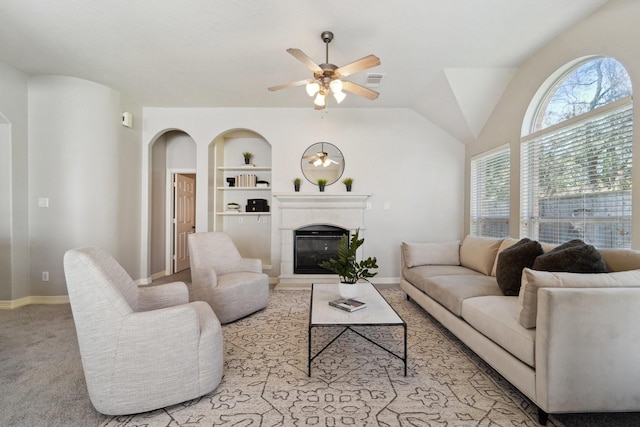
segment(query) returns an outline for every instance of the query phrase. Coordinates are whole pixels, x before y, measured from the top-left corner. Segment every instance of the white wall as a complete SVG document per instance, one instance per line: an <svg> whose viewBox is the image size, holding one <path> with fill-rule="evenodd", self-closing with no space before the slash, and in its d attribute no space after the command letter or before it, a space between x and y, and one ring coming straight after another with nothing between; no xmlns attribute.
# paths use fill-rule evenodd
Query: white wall
<svg viewBox="0 0 640 427"><path fill-rule="evenodd" d="M640 91L640 56L638 48L638 40L640 36L640 28L637 24L637 19L640 15L640 2L633 0L611 1L596 13L573 27L534 55L519 68L476 142L468 146L466 157L466 170L468 170L471 156L510 142L512 160L511 165L511 200L510 235L518 237L520 167L519 163L521 130L526 111L532 99L540 87L556 70L577 59L595 55L614 57L625 66L632 80L636 100ZM633 209L635 218L640 214L640 171L639 162L634 161L633 190ZM640 248L640 228L636 219L632 232L632 246L636 249ZM465 196L465 231L469 231L469 186L466 182ZM634 158L640 153L640 132L635 131L634 136ZM634 99L634 122L637 130L640 126L640 109Z"/></svg>
<svg viewBox="0 0 640 427"><path fill-rule="evenodd" d="M256 109L144 108L143 145L148 146L168 129L178 129L190 134L197 146L197 182L207 183L209 146L218 136L234 129L248 129L264 137L272 146L272 192L292 192L292 178L301 177L300 158L305 149L314 142L327 141L339 147L344 154L346 167L343 176L354 177L354 192L371 194L372 209L365 212L365 256L377 256L380 277L396 281L399 276L399 246L402 241L441 241L461 238L463 221L464 145L411 110L405 109L331 109L325 114L310 108L302 109ZM278 229L279 215L276 200L272 200L272 276L279 276L280 246ZM197 186L197 231L208 230L207 210L208 194L206 186ZM148 218L149 170L149 149L143 149L143 204L142 219ZM141 270L143 277L149 274L149 233L143 229ZM339 182L326 188L326 192L344 192L344 186ZM305 182L301 191L317 191L317 187ZM390 210L383 209L388 201Z"/></svg>
<svg viewBox="0 0 640 427"><path fill-rule="evenodd" d="M29 295L29 259L28 236L28 218L26 214L28 207L28 168L27 151L28 135L27 84L28 80L26 75L0 62L0 135L0 205L0 301L23 298Z"/></svg>
<svg viewBox="0 0 640 427"><path fill-rule="evenodd" d="M123 128L120 121L124 103L118 92L98 84L70 77L52 76L38 76L29 79L28 99L29 105L29 177L30 271L31 295L67 295L62 261L64 253L70 248L93 245L106 248L134 277L138 276L139 254L137 249L140 235L139 196L140 167L139 130ZM38 208L38 198L49 198L49 208ZM42 271L49 271L50 282L41 282Z"/></svg>

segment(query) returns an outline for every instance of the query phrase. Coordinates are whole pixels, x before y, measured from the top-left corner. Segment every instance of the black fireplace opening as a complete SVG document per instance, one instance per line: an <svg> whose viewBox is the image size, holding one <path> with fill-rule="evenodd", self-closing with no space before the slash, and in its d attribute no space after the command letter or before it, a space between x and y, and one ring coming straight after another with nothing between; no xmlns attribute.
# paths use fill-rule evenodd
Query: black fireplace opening
<svg viewBox="0 0 640 427"><path fill-rule="evenodd" d="M333 274L332 272L319 266L319 264L332 258L337 258L341 239L343 235L349 238L349 230L334 226L326 225L312 225L295 230L294 241L294 273L299 274Z"/></svg>

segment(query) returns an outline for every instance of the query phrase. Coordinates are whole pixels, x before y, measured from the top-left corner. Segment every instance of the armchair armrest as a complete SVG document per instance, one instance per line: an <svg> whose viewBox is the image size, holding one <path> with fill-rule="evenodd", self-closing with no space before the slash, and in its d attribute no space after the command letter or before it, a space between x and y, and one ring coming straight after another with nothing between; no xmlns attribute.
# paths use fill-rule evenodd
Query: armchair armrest
<svg viewBox="0 0 640 427"><path fill-rule="evenodd" d="M166 283L168 284L145 286L138 287L138 303L135 311L147 311L184 304L189 302L189 298L188 289L185 283L181 282Z"/></svg>
<svg viewBox="0 0 640 427"><path fill-rule="evenodd" d="M189 289L190 293L190 301L204 301L209 302L211 299L212 290L217 286L217 275L215 270L211 268L191 268L191 277L192 281Z"/></svg>
<svg viewBox="0 0 640 427"><path fill-rule="evenodd" d="M538 308L536 330L536 403L546 412L636 411L640 409L640 391L637 386L640 381L640 371L637 366L640 359L640 315L640 288L541 288L538 292Z"/></svg>
<svg viewBox="0 0 640 427"><path fill-rule="evenodd" d="M239 267L238 271L244 271L258 273L262 273L262 263L260 259L252 258L241 258Z"/></svg>

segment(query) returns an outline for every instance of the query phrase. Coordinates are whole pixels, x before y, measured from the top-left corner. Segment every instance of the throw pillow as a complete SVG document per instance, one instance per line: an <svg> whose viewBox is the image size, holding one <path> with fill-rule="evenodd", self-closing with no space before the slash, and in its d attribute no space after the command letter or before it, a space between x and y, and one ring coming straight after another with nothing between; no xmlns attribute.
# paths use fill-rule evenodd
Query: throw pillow
<svg viewBox="0 0 640 427"><path fill-rule="evenodd" d="M496 258L493 265L491 273L491 276L495 277L496 276L496 272L499 255L499 254L507 248L512 246L518 242L520 240L509 237L506 237L502 242L499 247Z"/></svg>
<svg viewBox="0 0 640 427"><path fill-rule="evenodd" d="M538 256L543 254L542 248L539 242L525 238L510 247L503 250L498 256L498 261L496 271L496 278L499 286L505 296L517 296L520 291L522 274L523 268L531 268L535 260Z"/></svg>
<svg viewBox="0 0 640 427"><path fill-rule="evenodd" d="M604 274L590 274L578 273L537 271L525 268L522 274L522 286L520 291L519 300L521 309L519 317L519 320L523 327L528 328L535 328L536 324L538 301L538 290L541 288L558 287L569 288L601 288L624 287L636 287L640 286L640 270L634 270Z"/></svg>
<svg viewBox="0 0 640 427"><path fill-rule="evenodd" d="M405 263L407 267L413 267L421 265L460 265L459 254L460 241L454 241L445 243L402 243L402 247Z"/></svg>
<svg viewBox="0 0 640 427"><path fill-rule="evenodd" d="M488 276L491 274L492 269L498 250L503 239L490 238L467 235L464 239L460 247L460 265L482 273Z"/></svg>
<svg viewBox="0 0 640 427"><path fill-rule="evenodd" d="M606 264L600 253L592 246L587 244L581 240L575 239L560 245L549 252L537 257L531 269L538 270L560 272L585 273L606 273L607 269Z"/></svg>

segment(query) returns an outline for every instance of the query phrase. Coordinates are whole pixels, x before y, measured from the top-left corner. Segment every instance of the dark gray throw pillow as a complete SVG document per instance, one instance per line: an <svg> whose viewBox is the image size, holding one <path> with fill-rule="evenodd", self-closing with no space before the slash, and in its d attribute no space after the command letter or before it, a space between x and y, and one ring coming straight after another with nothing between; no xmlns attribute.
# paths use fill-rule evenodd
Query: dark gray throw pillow
<svg viewBox="0 0 640 427"><path fill-rule="evenodd" d="M517 296L520 292L522 272L524 268L531 268L535 260L539 255L543 254L543 250L539 242L524 238L513 245L503 250L498 256L498 262L496 268L496 278L499 286L505 296Z"/></svg>
<svg viewBox="0 0 640 427"><path fill-rule="evenodd" d="M600 253L591 245L589 245L579 239L575 239L560 245L547 253L537 257L532 267L535 270L558 272L587 273L606 273L607 269L606 264Z"/></svg>

